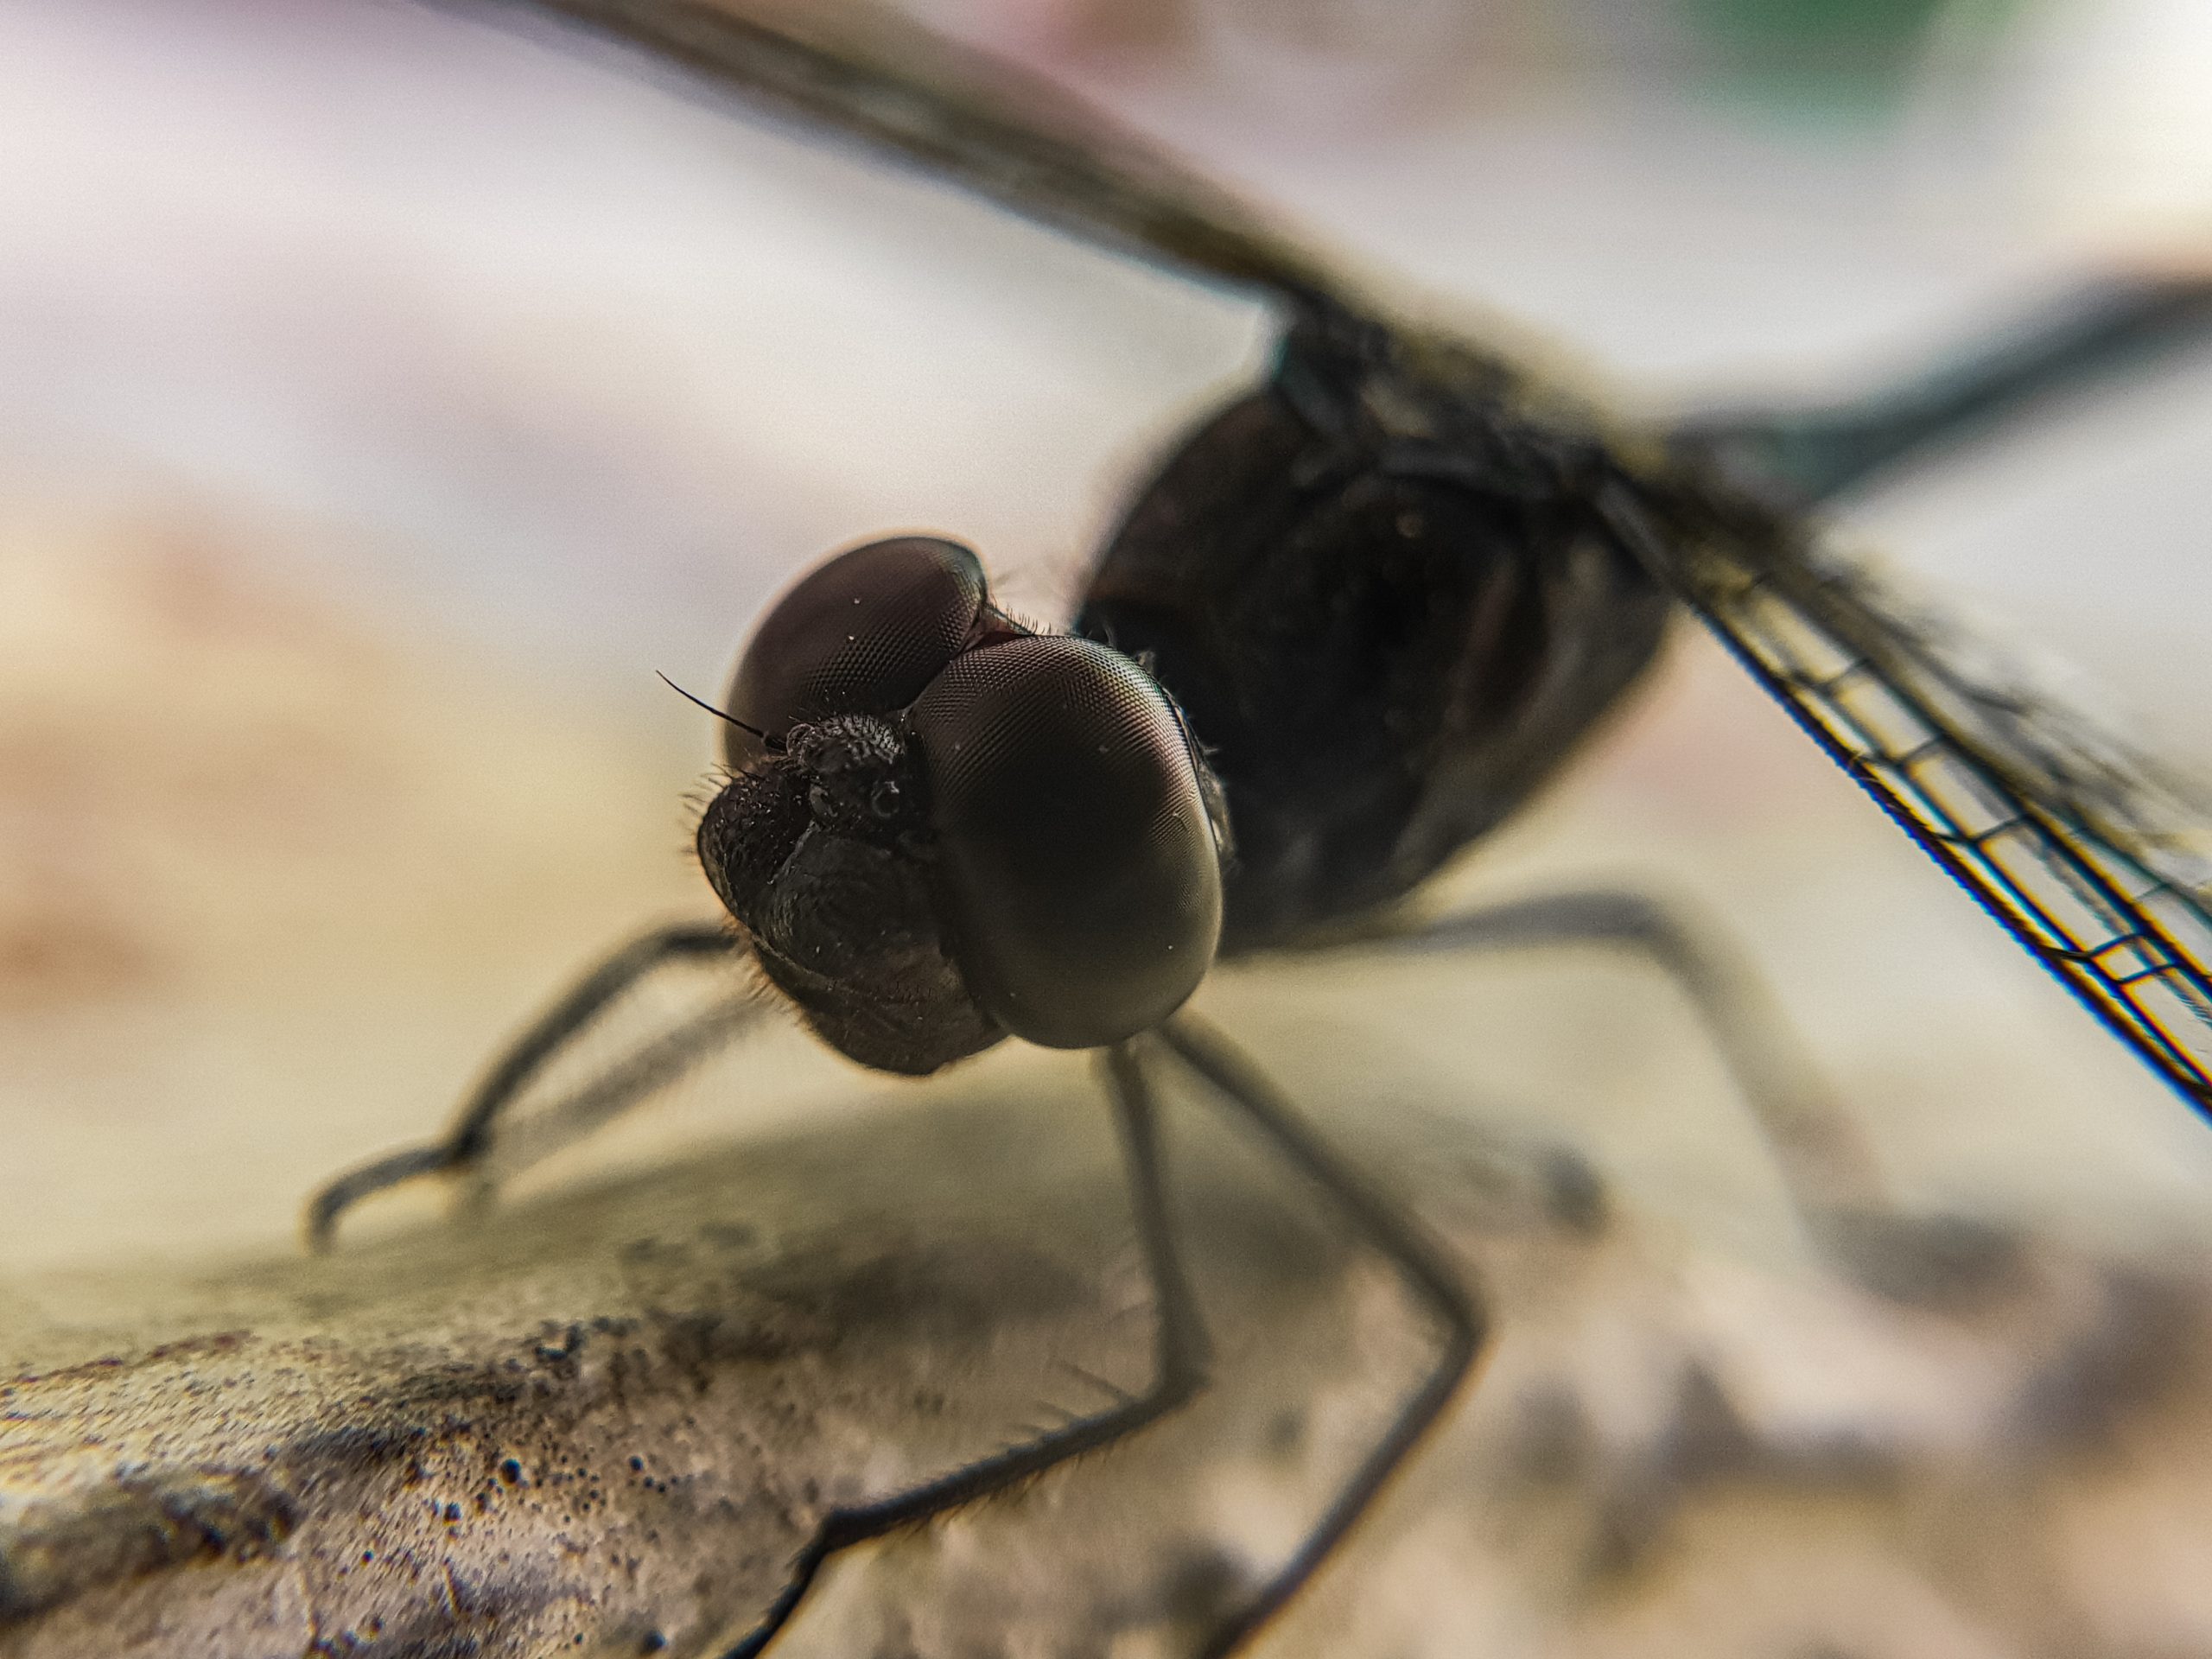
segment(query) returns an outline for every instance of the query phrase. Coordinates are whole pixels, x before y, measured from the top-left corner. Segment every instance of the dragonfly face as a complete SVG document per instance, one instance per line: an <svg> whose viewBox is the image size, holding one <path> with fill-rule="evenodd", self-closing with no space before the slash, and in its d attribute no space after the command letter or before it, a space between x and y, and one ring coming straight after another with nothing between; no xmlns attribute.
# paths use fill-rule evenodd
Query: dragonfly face
<svg viewBox="0 0 2212 1659"><path fill-rule="evenodd" d="M1182 1004L1211 965L1221 926L1219 855L1197 757L1173 705L1136 664L1092 641L1031 633L990 607L981 565L965 547L910 537L851 549L810 574L767 615L736 672L727 752L734 774L702 817L696 845L710 884L747 934L761 968L827 1041L862 1065L923 1075L1013 1034L1047 1046L1087 1048L1116 1043L1156 1025Z"/></svg>

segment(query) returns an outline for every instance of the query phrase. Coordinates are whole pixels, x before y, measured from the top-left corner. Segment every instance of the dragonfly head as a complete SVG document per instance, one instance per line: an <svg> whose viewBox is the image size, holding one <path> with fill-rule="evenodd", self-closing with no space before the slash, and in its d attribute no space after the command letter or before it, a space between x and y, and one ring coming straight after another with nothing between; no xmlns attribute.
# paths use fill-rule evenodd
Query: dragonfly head
<svg viewBox="0 0 2212 1659"><path fill-rule="evenodd" d="M747 647L731 688L725 750L732 774L701 820L696 847L709 882L751 940L762 969L826 1040L863 1065L924 1074L1012 1034L1054 1048L1103 1046L1149 1028L1179 1006L1211 968L1221 924L1220 861L1195 753L1175 708L1143 669L1103 645L1026 631L991 607L981 565L966 548L933 538L904 537L854 548L815 569L769 612Z"/></svg>

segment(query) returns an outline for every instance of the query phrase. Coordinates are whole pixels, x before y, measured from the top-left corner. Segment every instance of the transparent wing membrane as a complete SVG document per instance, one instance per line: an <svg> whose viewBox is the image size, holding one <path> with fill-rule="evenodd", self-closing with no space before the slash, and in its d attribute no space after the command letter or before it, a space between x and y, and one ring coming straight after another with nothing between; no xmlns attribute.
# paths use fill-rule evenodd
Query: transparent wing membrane
<svg viewBox="0 0 2212 1659"><path fill-rule="evenodd" d="M1747 668L1957 880L2206 1116L2212 1116L2212 905L2208 905L2207 813L2189 800L2183 786L1953 623L1895 597L1865 571L1792 537L1765 546L1723 537L1660 556L1680 588Z"/></svg>

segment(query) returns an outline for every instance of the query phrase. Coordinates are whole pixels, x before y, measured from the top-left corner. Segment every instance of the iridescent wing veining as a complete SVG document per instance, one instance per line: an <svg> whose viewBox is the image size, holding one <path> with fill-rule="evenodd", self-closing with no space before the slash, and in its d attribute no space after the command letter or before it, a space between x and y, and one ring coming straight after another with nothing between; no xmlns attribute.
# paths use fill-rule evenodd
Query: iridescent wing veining
<svg viewBox="0 0 2212 1659"><path fill-rule="evenodd" d="M2204 1114L2212 1116L2212 814L2194 798L2193 788L2068 702L2037 670L1781 520L1705 536L1664 537L1623 496L1611 515L1751 671L1823 747L2025 946Z"/></svg>

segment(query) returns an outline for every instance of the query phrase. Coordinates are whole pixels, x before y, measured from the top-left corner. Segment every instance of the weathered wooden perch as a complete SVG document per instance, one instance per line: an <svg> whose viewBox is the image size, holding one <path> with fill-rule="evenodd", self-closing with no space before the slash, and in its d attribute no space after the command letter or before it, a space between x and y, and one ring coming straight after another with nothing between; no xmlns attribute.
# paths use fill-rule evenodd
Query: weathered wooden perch
<svg viewBox="0 0 2212 1659"><path fill-rule="evenodd" d="M498 1210L480 1227L433 1229L304 1257L38 1284L0 1311L0 1656L699 1654L750 1622L823 1507L969 1458L1146 1376L1149 1313L1103 1113L988 1096L953 1109L878 1117ZM1408 1118L1363 1126L1352 1149L1408 1187L1494 1296L1503 1341L1459 1420L1272 1639L1271 1653L1526 1652L1548 1630L1580 1652L1980 1651L2190 1635L2190 1586L2158 1576L2181 1528L2202 1539L2211 1444L2201 1402L2202 1284L2024 1243L1961 1267L1927 1258L1884 1295L1818 1274L1765 1273L1667 1246L1570 1158L1503 1151L1463 1126ZM788 1639L790 1654L1173 1653L1179 1624L1287 1548L1425 1353L1421 1327L1384 1271L1349 1249L1309 1194L1176 1111L1174 1185L1221 1353L1213 1394L1142 1439L834 1572Z"/></svg>

